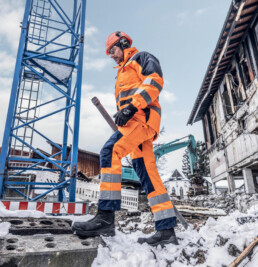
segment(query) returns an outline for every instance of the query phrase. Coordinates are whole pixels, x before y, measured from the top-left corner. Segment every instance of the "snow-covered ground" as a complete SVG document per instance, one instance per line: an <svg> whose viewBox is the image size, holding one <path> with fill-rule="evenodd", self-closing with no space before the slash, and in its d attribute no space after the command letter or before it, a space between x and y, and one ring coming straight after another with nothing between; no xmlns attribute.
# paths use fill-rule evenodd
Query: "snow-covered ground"
<svg viewBox="0 0 258 267"><path fill-rule="evenodd" d="M258 205L254 205L248 210L248 214L244 214L236 211L227 216L220 217L216 220L210 217L204 226L197 230L195 230L192 224L186 231L179 231L177 234L179 241L179 246L167 245L163 248L159 247L155 248L151 247L146 244L141 245L137 243L137 238L144 235L141 231L130 233L123 233L116 230L116 237L107 237L103 238L107 246L100 245L98 249L98 256L94 261L92 266L111 267L121 266L126 267L136 266L161 267L165 266L181 267L185 266L216 267L228 266L235 258L232 254L238 250L241 251L258 235ZM47 216L43 213L34 211L14 211L16 212L7 211L4 206L0 203L0 217L12 216L15 217L42 217ZM251 260L247 258L238 266L253 267L258 267L258 247L254 248ZM0 223L0 237L8 234L9 223ZM74 221L82 221L92 218L91 214L84 216L68 216ZM236 220L241 217L241 224Z"/></svg>
<svg viewBox="0 0 258 267"><path fill-rule="evenodd" d="M214 267L227 266L236 258L229 255L228 251L234 249L233 244L241 251L258 235L258 220L240 225L236 219L240 217L245 217L248 215L236 211L228 216L221 217L216 220L210 217L204 226L198 231L193 229L192 225L185 231L178 232L177 235L179 239L180 246L168 245L163 248L159 247L153 248L145 244L141 245L137 243L138 236L144 236L140 231L129 234L125 234L117 231L115 237L103 238L107 245L106 247L100 246L98 250L98 255L92 266L110 266L114 267L122 266L127 267L135 266L162 267L171 266L175 267L192 266ZM253 257L250 263L248 259L238 266L254 267L258 267L258 246L253 251ZM258 217L258 205L249 210L248 216L253 217ZM201 264L199 261L203 255L205 262ZM227 242L222 246L221 236Z"/></svg>

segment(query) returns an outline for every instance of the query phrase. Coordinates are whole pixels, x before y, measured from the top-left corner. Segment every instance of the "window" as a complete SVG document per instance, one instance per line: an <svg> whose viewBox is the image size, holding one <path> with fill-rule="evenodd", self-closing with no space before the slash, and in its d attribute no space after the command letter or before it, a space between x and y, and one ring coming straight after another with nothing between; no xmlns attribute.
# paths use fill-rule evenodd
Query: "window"
<svg viewBox="0 0 258 267"><path fill-rule="evenodd" d="M243 84L242 83L238 66L235 61L234 63L229 73L228 72L229 81L231 86L231 90L233 97L234 105L238 107L246 98L246 96Z"/></svg>
<svg viewBox="0 0 258 267"><path fill-rule="evenodd" d="M207 141L206 140L207 148L208 150L211 145L212 144L211 141L210 129L208 120L207 115L206 113L203 120L204 122L204 130Z"/></svg>
<svg viewBox="0 0 258 267"><path fill-rule="evenodd" d="M239 69L241 70L243 78L243 82L246 88L247 88L254 79L254 74L252 66L250 59L250 52L249 48L247 44L247 40L245 40L240 47L239 52L238 52L236 57L239 65Z"/></svg>
<svg viewBox="0 0 258 267"><path fill-rule="evenodd" d="M209 110L206 114L207 118L208 127L210 138L210 145L211 145L213 144L215 139L214 136L214 131L213 133L211 118Z"/></svg>
<svg viewBox="0 0 258 267"><path fill-rule="evenodd" d="M252 25L249 31L249 33L247 37L247 44L249 49L250 57L250 61L252 68L253 71L256 75L257 77L258 73L258 48L257 50L258 44L258 19L256 19L255 23Z"/></svg>
<svg viewBox="0 0 258 267"><path fill-rule="evenodd" d="M246 121L244 117L242 120L241 118L238 122L239 126L238 129L241 133L242 132L246 129Z"/></svg>
<svg viewBox="0 0 258 267"><path fill-rule="evenodd" d="M176 188L172 187L172 194L175 195L176 193L175 189Z"/></svg>
<svg viewBox="0 0 258 267"><path fill-rule="evenodd" d="M227 121L231 118L234 113L234 108L233 103L231 103L230 95L226 85L226 84L225 82L223 86L222 90L223 88L222 94L223 104L225 112L226 121Z"/></svg>
<svg viewBox="0 0 258 267"><path fill-rule="evenodd" d="M213 142L216 140L218 135L217 134L216 118L214 110L214 106L212 105L211 105L208 110L210 115L211 127L213 137L214 141Z"/></svg>
<svg viewBox="0 0 258 267"><path fill-rule="evenodd" d="M183 198L184 196L183 188L181 186L180 188L180 197Z"/></svg>
<svg viewBox="0 0 258 267"><path fill-rule="evenodd" d="M205 124L205 120L203 117L202 122L203 127L204 137L205 141L206 149L208 148L208 140L206 128Z"/></svg>

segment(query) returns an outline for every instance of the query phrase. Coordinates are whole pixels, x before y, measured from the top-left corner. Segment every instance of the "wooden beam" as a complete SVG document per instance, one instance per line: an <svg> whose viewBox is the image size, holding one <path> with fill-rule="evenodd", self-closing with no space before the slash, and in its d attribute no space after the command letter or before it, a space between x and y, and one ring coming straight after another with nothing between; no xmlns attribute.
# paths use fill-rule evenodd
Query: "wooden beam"
<svg viewBox="0 0 258 267"><path fill-rule="evenodd" d="M248 256L253 249L258 243L258 237L255 237L254 239L243 251L228 267L235 267L239 265L242 261L244 259Z"/></svg>

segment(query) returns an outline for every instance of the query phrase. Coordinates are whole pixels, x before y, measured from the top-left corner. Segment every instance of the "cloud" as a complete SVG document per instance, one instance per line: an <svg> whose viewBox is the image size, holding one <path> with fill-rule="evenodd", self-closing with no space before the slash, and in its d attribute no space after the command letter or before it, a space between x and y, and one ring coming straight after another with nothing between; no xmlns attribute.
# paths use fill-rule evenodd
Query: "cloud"
<svg viewBox="0 0 258 267"><path fill-rule="evenodd" d="M94 86L90 84L82 84L82 92L84 91L88 92L86 91L92 91L94 88Z"/></svg>
<svg viewBox="0 0 258 267"><path fill-rule="evenodd" d="M94 59L86 57L85 58L84 67L86 70L101 71L109 65L111 64L111 62L109 58L98 58Z"/></svg>
<svg viewBox="0 0 258 267"><path fill-rule="evenodd" d="M92 55L92 54L96 54L100 52L100 47L103 47L103 51L101 51L104 55L104 44L100 44L98 40L99 34L98 36L99 31L97 27L90 25L92 26L86 26L85 33L85 54Z"/></svg>
<svg viewBox="0 0 258 267"><path fill-rule="evenodd" d="M4 130L6 118L9 102L10 95L11 89L12 79L8 78L1 78L0 76L0 82L1 86L0 93L1 91L0 104L0 143L1 141L0 146L2 146L2 141Z"/></svg>
<svg viewBox="0 0 258 267"><path fill-rule="evenodd" d="M96 46L93 47L91 44L89 44L87 39L86 38L84 49L84 53L85 55L89 55L96 54L100 52L100 49ZM105 54L105 50L103 45L102 54Z"/></svg>
<svg viewBox="0 0 258 267"><path fill-rule="evenodd" d="M189 111L183 110L174 110L170 112L170 115L174 117L181 117L182 119L183 116L187 116L189 113Z"/></svg>
<svg viewBox="0 0 258 267"><path fill-rule="evenodd" d="M166 90L164 90L160 95L161 102L162 101L171 103L177 100L177 99L174 93L172 92L170 92Z"/></svg>
<svg viewBox="0 0 258 267"><path fill-rule="evenodd" d="M194 12L195 17L196 16L200 16L206 12L208 10L204 8L202 8L197 10Z"/></svg>
<svg viewBox="0 0 258 267"><path fill-rule="evenodd" d="M4 76L8 76L12 74L14 70L15 64L15 57L11 55L6 53L7 52L0 52L0 72L2 77Z"/></svg>
<svg viewBox="0 0 258 267"><path fill-rule="evenodd" d="M12 78L2 77L0 77L1 93L3 89L4 90L9 90L11 88L12 82Z"/></svg>
<svg viewBox="0 0 258 267"><path fill-rule="evenodd" d="M92 26L88 26L87 28L86 26L85 32L85 36L88 37L92 36L98 33L98 29L96 27Z"/></svg>
<svg viewBox="0 0 258 267"><path fill-rule="evenodd" d="M98 110L91 101L92 98L96 96L100 101L103 106L107 111L111 117L115 114L116 110L115 98L113 93L108 93L94 92L90 91L83 94L82 99L83 104L81 109L80 144L80 148L92 151L99 153L100 150L103 145L108 139L112 135L113 131L102 116ZM111 86L109 91L107 88L107 92L113 92Z"/></svg>
<svg viewBox="0 0 258 267"><path fill-rule="evenodd" d="M186 11L184 12L182 12L176 15L176 18L178 25L181 25L185 23L188 17L188 12Z"/></svg>
<svg viewBox="0 0 258 267"><path fill-rule="evenodd" d="M20 32L21 31L19 26L23 16L24 8L23 4L19 1L5 1L1 0L0 3L1 8L0 11L0 34L1 44L2 42L7 41L10 46L13 50L17 50L19 40Z"/></svg>

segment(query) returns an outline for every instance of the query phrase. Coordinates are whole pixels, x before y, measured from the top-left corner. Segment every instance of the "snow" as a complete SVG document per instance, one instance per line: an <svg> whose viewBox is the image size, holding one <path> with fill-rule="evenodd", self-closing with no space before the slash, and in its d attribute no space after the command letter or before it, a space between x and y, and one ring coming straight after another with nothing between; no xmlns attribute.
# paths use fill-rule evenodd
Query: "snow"
<svg viewBox="0 0 258 267"><path fill-rule="evenodd" d="M116 236L103 238L107 246L100 245L98 249L98 255L91 266L95 267L99 266L104 267L136 266L161 267L171 266L175 267L192 266L198 266L202 267L211 266L227 266L236 258L228 254L228 248L230 244L234 244L241 251L257 236L258 221L251 223L239 224L236 219L247 215L236 211L227 216L220 217L216 220L210 217L204 226L200 228L199 232L194 229L192 225L185 231L177 232L177 236L179 240L179 246L172 245L167 245L163 248L160 247L154 248L145 244L141 245L137 243L137 238L145 235L140 231L128 234L122 233L116 230ZM203 264L197 264L198 258L195 254L200 250L204 252L206 260ZM258 257L254 252L254 259L250 262L246 261L246 267L256 267L258 263ZM229 240L221 247L217 245L218 235ZM258 207L252 207L252 212L258 212ZM189 256L188 259L184 255Z"/></svg>
<svg viewBox="0 0 258 267"><path fill-rule="evenodd" d="M46 214L42 212L34 210L20 210L14 211L6 210L4 205L0 201L0 217L32 217L37 218L46 217Z"/></svg>
<svg viewBox="0 0 258 267"><path fill-rule="evenodd" d="M247 210L247 214L251 215L258 216L258 203L252 206Z"/></svg>
<svg viewBox="0 0 258 267"><path fill-rule="evenodd" d="M11 225L9 222L2 222L2 224L0 220L0 238L5 236L9 233L9 229Z"/></svg>
<svg viewBox="0 0 258 267"><path fill-rule="evenodd" d="M148 237L152 234L144 235L141 231L124 233L116 230L116 236L112 237L102 237L107 245L99 245L98 250L98 254L91 266L95 267L99 266L104 267L118 267L122 266L127 267L135 266L162 267L171 266L175 267L196 266L202 267L211 266L228 266L236 257L229 255L228 250L230 244L234 244L241 252L257 235L258 223L257 217L258 213L258 203L250 208L246 214L237 211L233 212L229 215L220 217L216 220L210 217L202 227L198 230L194 229L194 226L190 224L187 230L176 231L179 242L178 246L170 244L162 248L159 246L155 248L146 244L142 244L137 243L137 239L144 236ZM0 202L0 217L46 217L46 215L38 211L9 211L5 209L4 205ZM252 261L247 258L238 266L254 267L258 266L258 247L254 249ZM10 225L9 223L0 221L0 237L7 235ZM65 216L74 221L86 221L92 218L92 214L82 216ZM238 223L237 218L246 216L256 218L253 223L250 221L243 224ZM140 224L144 224L148 220L147 212L144 216L142 213ZM222 246L218 245L218 235L227 240ZM205 256L205 262L198 262L200 253Z"/></svg>

